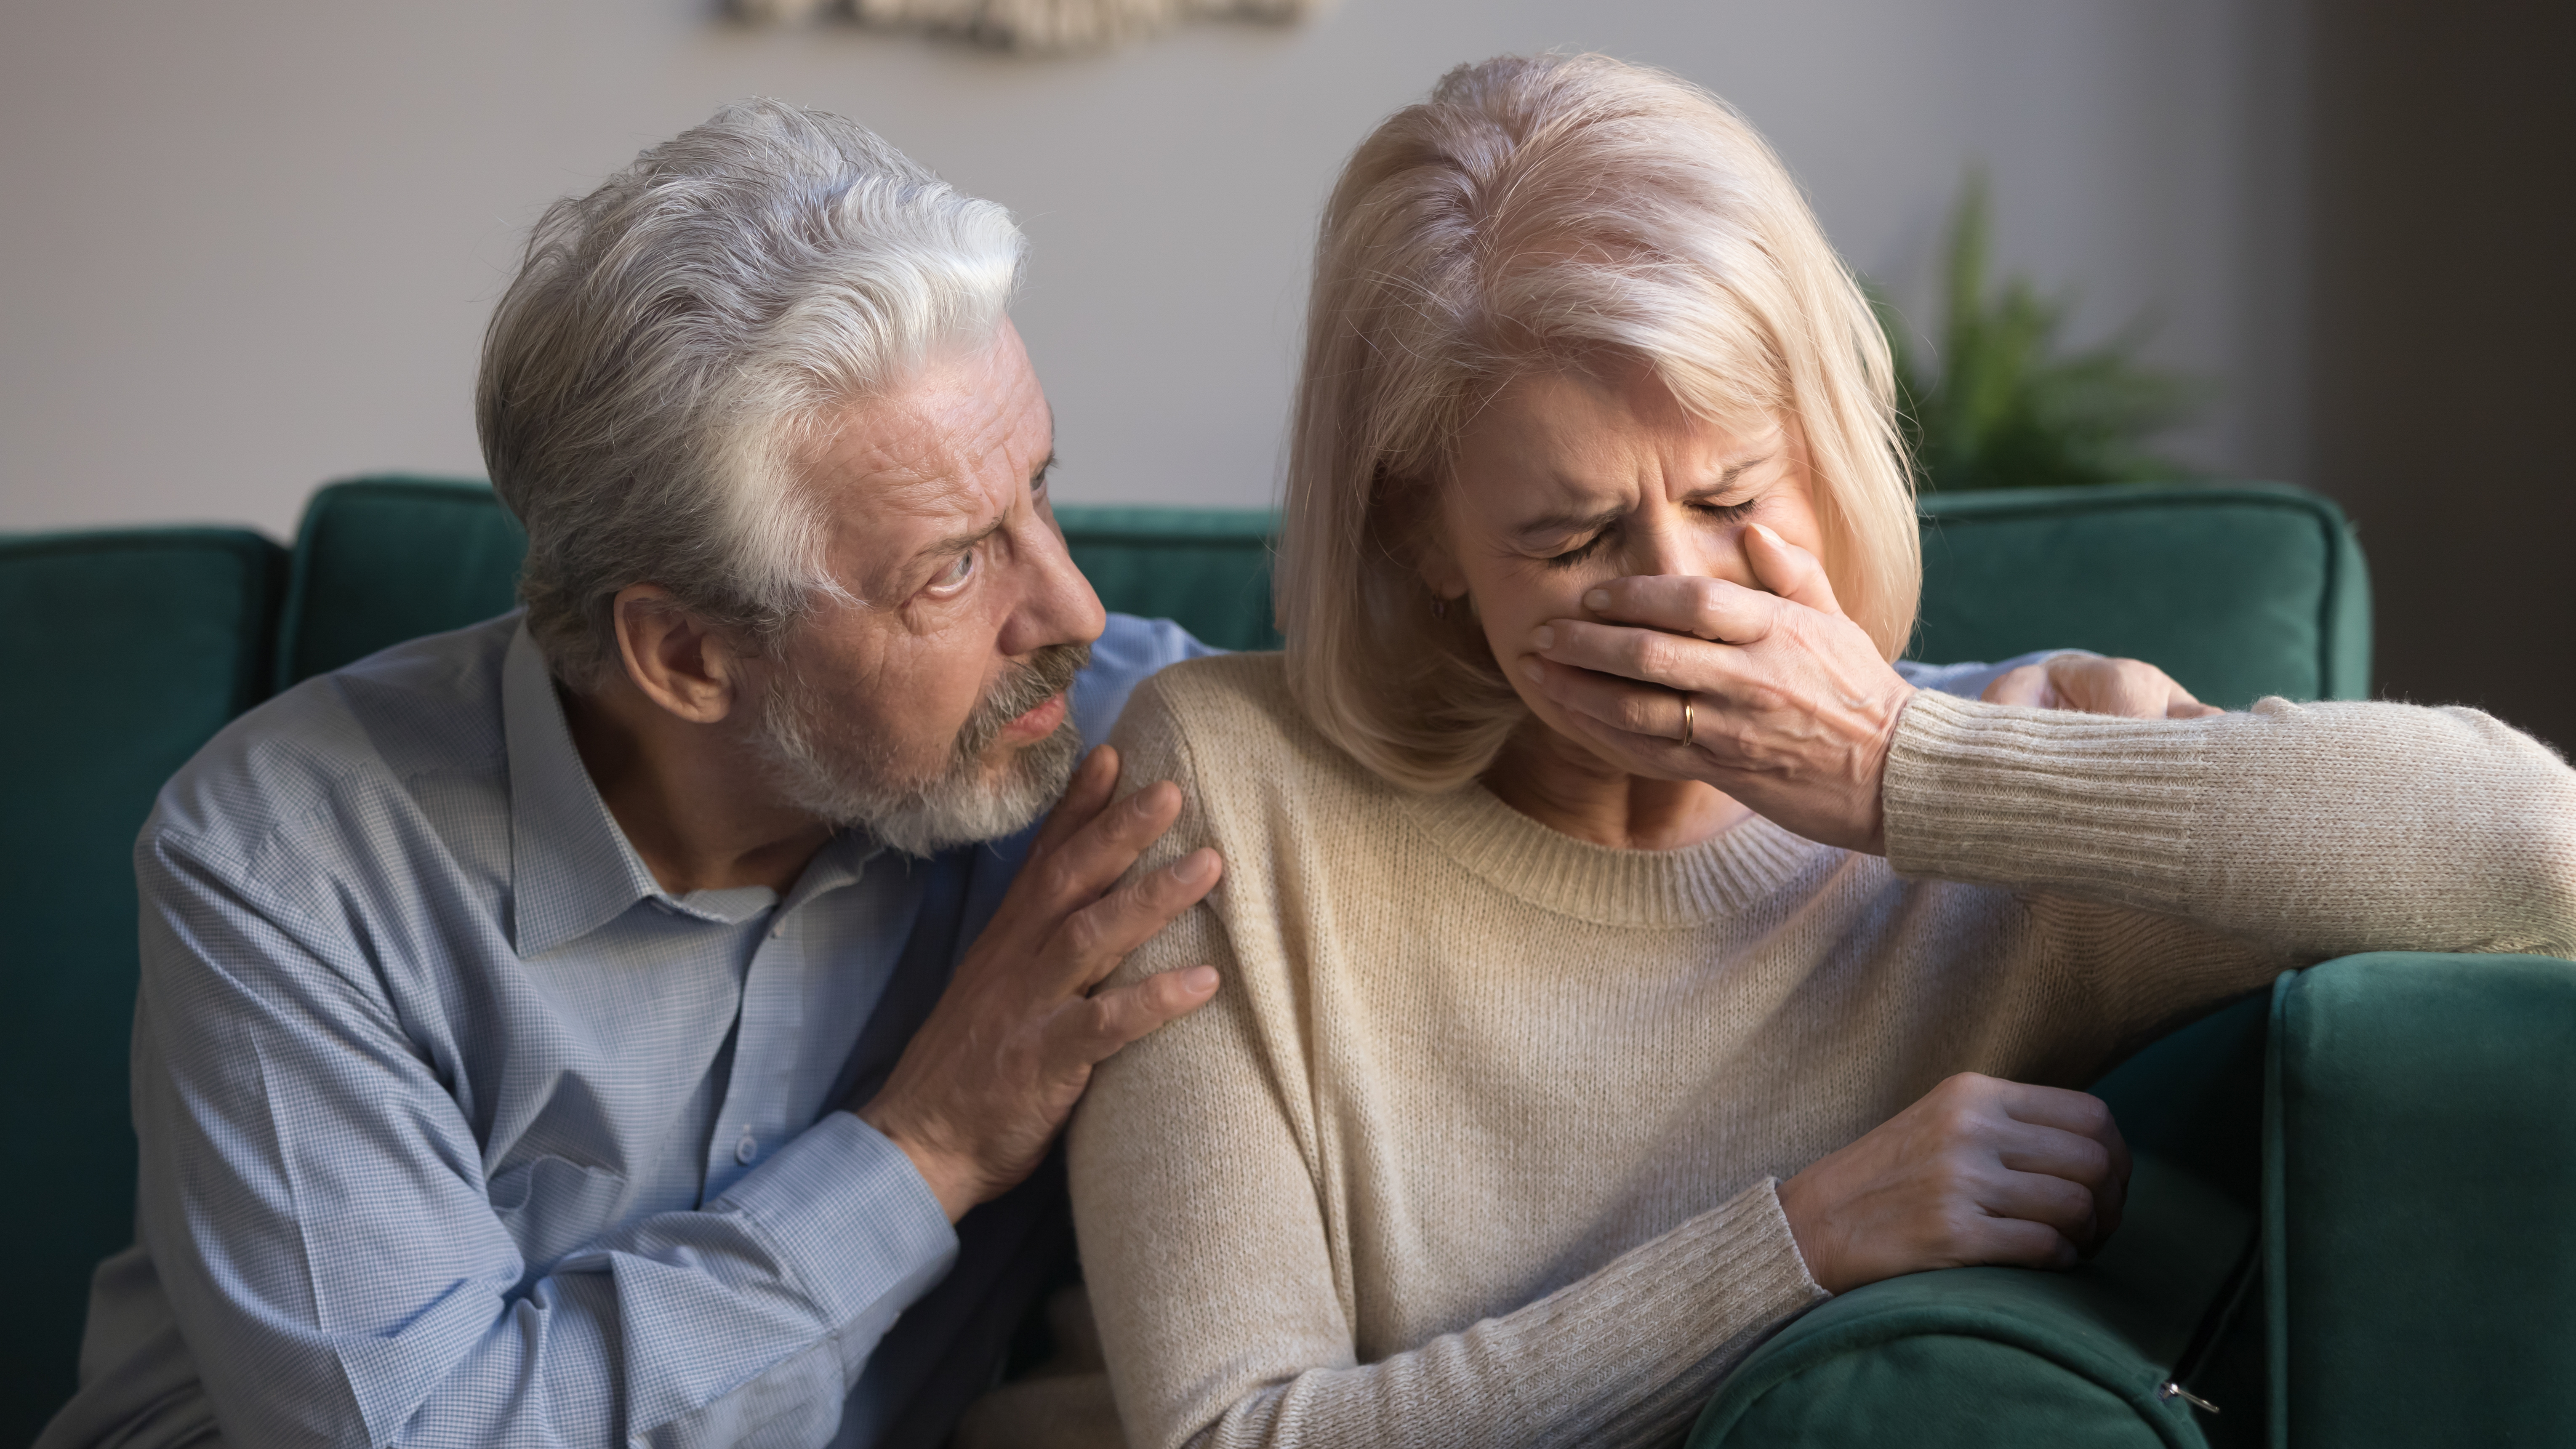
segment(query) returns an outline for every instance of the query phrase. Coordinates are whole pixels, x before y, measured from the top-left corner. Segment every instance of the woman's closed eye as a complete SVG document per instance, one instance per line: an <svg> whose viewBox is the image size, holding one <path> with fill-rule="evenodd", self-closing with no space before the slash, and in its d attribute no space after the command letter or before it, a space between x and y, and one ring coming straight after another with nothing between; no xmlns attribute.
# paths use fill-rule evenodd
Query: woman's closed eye
<svg viewBox="0 0 2576 1449"><path fill-rule="evenodd" d="M1600 528L1581 541L1543 558L1539 562L1552 569L1571 568L1595 555L1617 529L1616 524ZM1731 526L1740 523L1752 513L1760 501L1759 496L1731 503L1694 503L1688 506L1703 520L1713 524Z"/></svg>
<svg viewBox="0 0 2576 1449"><path fill-rule="evenodd" d="M1543 557L1541 561L1546 567L1558 569L1567 568L1577 565L1596 553L1613 530L1604 527L1582 542L1557 553Z"/></svg>

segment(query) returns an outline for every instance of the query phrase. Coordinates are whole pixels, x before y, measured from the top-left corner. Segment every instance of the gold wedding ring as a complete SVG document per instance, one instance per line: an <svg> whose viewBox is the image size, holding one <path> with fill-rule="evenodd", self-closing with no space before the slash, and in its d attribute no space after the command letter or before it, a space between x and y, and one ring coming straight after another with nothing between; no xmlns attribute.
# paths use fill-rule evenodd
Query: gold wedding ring
<svg viewBox="0 0 2576 1449"><path fill-rule="evenodd" d="M1694 737L1694 710L1691 693L1682 690L1681 694L1682 714L1682 727L1678 743L1687 749L1692 745Z"/></svg>

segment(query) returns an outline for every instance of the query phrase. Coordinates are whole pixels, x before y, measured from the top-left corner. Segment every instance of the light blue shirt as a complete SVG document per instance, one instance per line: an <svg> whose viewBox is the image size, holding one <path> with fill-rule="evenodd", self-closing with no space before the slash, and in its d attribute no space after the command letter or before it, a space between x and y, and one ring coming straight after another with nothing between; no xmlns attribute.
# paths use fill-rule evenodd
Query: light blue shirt
<svg viewBox="0 0 2576 1449"><path fill-rule="evenodd" d="M143 939L131 1085L141 1158L136 1246L100 1267L82 1353L82 1389L39 1443L165 1449L223 1438L239 1445L861 1445L939 1443L966 1401L991 1381L1020 1314L1071 1250L1059 1176L1049 1171L952 1227L901 1151L836 1104L881 1082L1002 896L1029 836L917 861L847 832L826 846L783 898L763 887L673 895L661 889L606 810L576 752L542 660L514 616L401 646L288 692L225 730L167 786L137 845ZM1136 681L1204 648L1172 624L1113 615L1070 702L1086 738L1103 738ZM1906 672L1919 683L1972 695L2009 663Z"/></svg>
<svg viewBox="0 0 2576 1449"><path fill-rule="evenodd" d="M901 1150L835 1104L884 1076L1001 896L1028 837L917 861L847 832L826 846L782 899L766 888L665 893L615 824L581 765L542 660L515 617L408 644L294 689L228 728L168 785L136 848L144 913L132 1083L141 1158L137 1246L104 1265L95 1284L78 1395L41 1442L176 1446L215 1432L239 1446L932 1443L996 1370L1011 1327L1070 1245L1057 1183L1046 1176L952 1226ZM1175 626L1114 615L1070 701L1078 728L1101 739L1136 681L1203 648Z"/></svg>

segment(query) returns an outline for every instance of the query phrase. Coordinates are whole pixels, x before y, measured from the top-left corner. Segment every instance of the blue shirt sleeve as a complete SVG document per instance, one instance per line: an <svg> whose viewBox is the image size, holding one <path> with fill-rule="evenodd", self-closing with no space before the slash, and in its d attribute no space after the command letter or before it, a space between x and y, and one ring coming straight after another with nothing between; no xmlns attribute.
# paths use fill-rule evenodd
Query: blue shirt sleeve
<svg viewBox="0 0 2576 1449"><path fill-rule="evenodd" d="M1076 678L1069 700L1075 726L1088 746L1106 740L1135 685L1163 668L1187 659L1228 652L1201 642L1174 621L1110 613L1100 638L1093 643L1090 665Z"/></svg>
<svg viewBox="0 0 2576 1449"><path fill-rule="evenodd" d="M577 1201L604 1176L567 1155L539 1163L552 1177L512 1185L525 1202L496 1202L470 1118L430 1034L398 1020L352 932L304 917L257 884L279 861L218 859L166 834L142 842L143 970L136 1021L135 1113L143 1144L138 1227L229 1441L263 1445L824 1444L832 1436L844 1397L889 1324L948 1269L957 1241L940 1207L900 1151L852 1116L833 1112L700 1210L651 1215L579 1249L533 1280L499 1214Z"/></svg>

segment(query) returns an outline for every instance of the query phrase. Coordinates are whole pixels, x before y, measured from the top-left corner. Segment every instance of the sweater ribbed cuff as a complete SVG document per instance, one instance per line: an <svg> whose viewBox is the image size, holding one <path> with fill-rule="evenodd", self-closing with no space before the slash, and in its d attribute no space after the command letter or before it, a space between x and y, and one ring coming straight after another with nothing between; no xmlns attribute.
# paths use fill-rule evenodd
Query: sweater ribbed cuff
<svg viewBox="0 0 2576 1449"><path fill-rule="evenodd" d="M1728 1284L1731 1299L1749 1307L1748 1322L1774 1322L1782 1313L1799 1311L1831 1296L1811 1275L1779 1197L1777 1179L1764 1178L1714 1210L1702 1214L1673 1230L1661 1243L1672 1256L1659 1263L1657 1286L1692 1301L1678 1311L1706 1320L1705 1295L1710 1284ZM1631 1299L1622 1316L1634 1316L1638 1305Z"/></svg>
<svg viewBox="0 0 2576 1449"><path fill-rule="evenodd" d="M1483 1350L1528 1365L1516 1382L1524 1428L1543 1425L1551 1432L1538 1442L1654 1443L1677 1439L1721 1380L1784 1323L1831 1296L1810 1275L1778 1198L1776 1180L1765 1178L1726 1202L1617 1258L1594 1275L1516 1312L1466 1330Z"/></svg>
<svg viewBox="0 0 2576 1449"><path fill-rule="evenodd" d="M2182 901L2191 831L2205 777L2198 767L2208 733L2195 722L2129 719L1991 704L1918 691L1900 719L1883 784L1888 860L1902 874L2113 899L2152 909L2171 909Z"/></svg>

